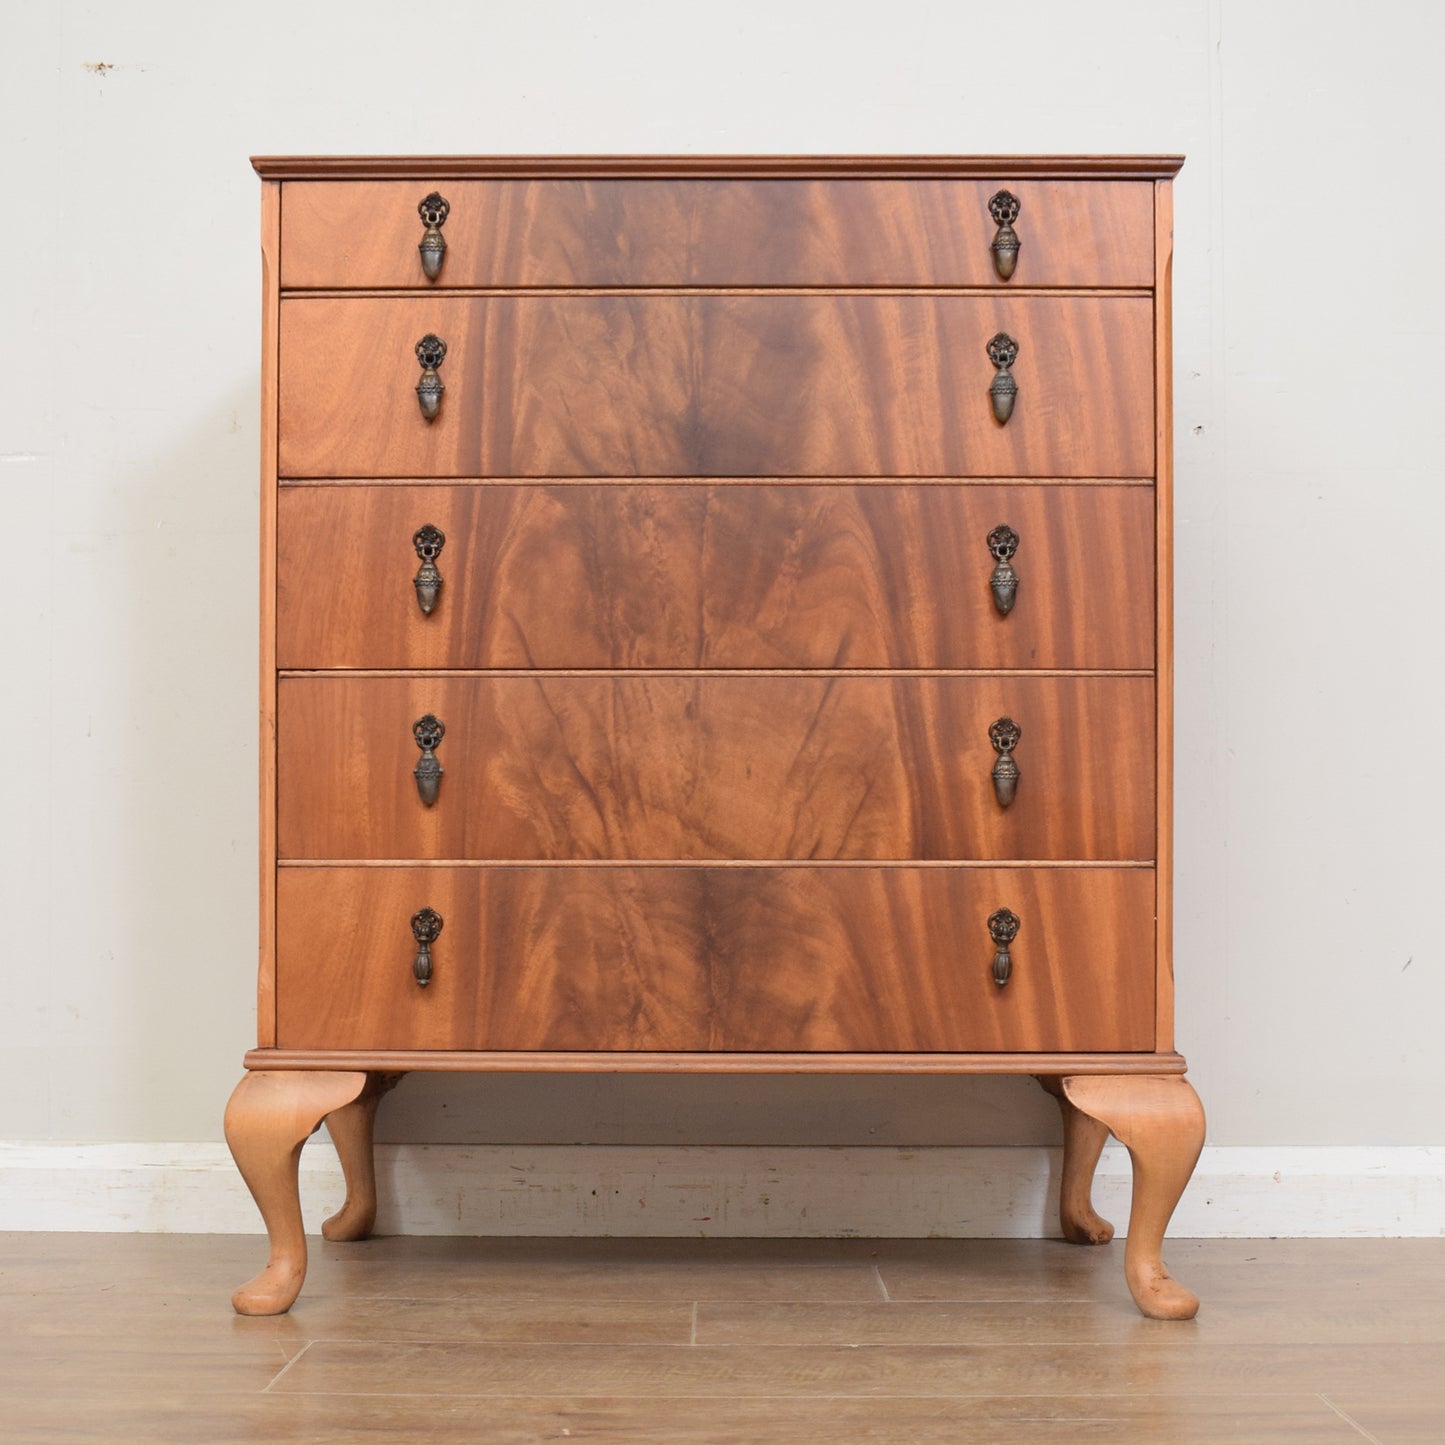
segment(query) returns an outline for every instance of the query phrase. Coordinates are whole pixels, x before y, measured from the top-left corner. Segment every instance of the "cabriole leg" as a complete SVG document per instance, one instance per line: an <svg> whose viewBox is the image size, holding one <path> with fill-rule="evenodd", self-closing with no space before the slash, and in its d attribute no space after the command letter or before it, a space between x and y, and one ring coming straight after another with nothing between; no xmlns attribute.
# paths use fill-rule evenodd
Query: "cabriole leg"
<svg viewBox="0 0 1445 1445"><path fill-rule="evenodd" d="M322 1224L322 1235L330 1241L355 1241L369 1237L375 1222L377 1203L373 1145L375 1117L381 1098L401 1081L402 1073L368 1073L362 1093L353 1101L327 1115L325 1122L340 1159L346 1184L346 1197L341 1209Z"/></svg>
<svg viewBox="0 0 1445 1445"><path fill-rule="evenodd" d="M1170 1276L1162 1261L1162 1244L1166 1227L1201 1152L1205 1128L1204 1112L1194 1089L1182 1076L1075 1075L1062 1079L1065 1097L1080 1111L1103 1124L1128 1148L1133 1167L1133 1193L1125 1256L1126 1279L1136 1304L1147 1317L1162 1319L1190 1319L1198 1312L1198 1297Z"/></svg>
<svg viewBox="0 0 1445 1445"><path fill-rule="evenodd" d="M1057 1076L1038 1076L1038 1083L1056 1098L1062 1118L1064 1136L1060 1191L1060 1225L1064 1238L1075 1244L1094 1245L1108 1243L1114 1236L1114 1226L1096 1213L1092 1205L1091 1188L1096 1167L1109 1132L1103 1123L1080 1110L1064 1094L1062 1080Z"/></svg>
<svg viewBox="0 0 1445 1445"><path fill-rule="evenodd" d="M238 1314L269 1315L287 1312L298 1295L306 1273L306 1246L298 1189L299 1158L304 1144L325 1116L355 1101L366 1084L366 1074L354 1072L302 1071L248 1071L232 1094L225 1113L225 1136L237 1165L260 1210L269 1237L270 1251L267 1267L233 1294L232 1303Z"/></svg>

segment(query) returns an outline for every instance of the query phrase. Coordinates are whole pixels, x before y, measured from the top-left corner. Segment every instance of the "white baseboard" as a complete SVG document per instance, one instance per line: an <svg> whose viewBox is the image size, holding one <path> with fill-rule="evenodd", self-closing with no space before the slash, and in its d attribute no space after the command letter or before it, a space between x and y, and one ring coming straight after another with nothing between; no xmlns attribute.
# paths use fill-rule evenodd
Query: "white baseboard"
<svg viewBox="0 0 1445 1445"><path fill-rule="evenodd" d="M1044 1148L716 1147L385 1145L377 1147L381 1233L521 1236L1038 1237L1056 1234L1058 1151ZM1169 1231L1176 1237L1431 1237L1445 1235L1445 1147L1206 1148ZM259 1232L259 1216L223 1145L0 1143L0 1230L241 1233ZM344 1192L337 1156L323 1133L303 1153L300 1182L308 1230L339 1205ZM1095 1184L1095 1206L1123 1232L1128 1216L1130 1160L1112 1145L1101 1160Z"/></svg>

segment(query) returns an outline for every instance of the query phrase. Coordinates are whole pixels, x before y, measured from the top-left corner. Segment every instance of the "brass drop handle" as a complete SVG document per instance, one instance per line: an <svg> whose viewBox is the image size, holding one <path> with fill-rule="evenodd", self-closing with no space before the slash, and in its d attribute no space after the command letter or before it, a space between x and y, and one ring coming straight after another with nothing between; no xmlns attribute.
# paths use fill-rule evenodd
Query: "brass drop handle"
<svg viewBox="0 0 1445 1445"><path fill-rule="evenodd" d="M991 246L996 271L1001 280L1008 281L1014 273L1021 243L1013 225L1021 210L1021 202L1017 196L1006 190L999 190L988 201L988 209L998 228Z"/></svg>
<svg viewBox="0 0 1445 1445"><path fill-rule="evenodd" d="M986 345L987 355L997 370L989 390L995 420L1001 424L1006 424L1011 416L1018 390L1018 384L1011 371L1019 352L1019 345L1017 341L1005 333L999 332Z"/></svg>
<svg viewBox="0 0 1445 1445"><path fill-rule="evenodd" d="M417 951L413 966L413 973L418 986L425 988L431 980L433 972L431 948L442 930L444 921L440 915L429 907L425 907L412 916L411 929L417 945Z"/></svg>
<svg viewBox="0 0 1445 1445"><path fill-rule="evenodd" d="M987 545L996 562L989 581L997 611L1002 615L1010 613L1015 603L1019 581L1018 574L1011 563L1020 543L1019 533L1007 525L1000 525L988 533Z"/></svg>
<svg viewBox="0 0 1445 1445"><path fill-rule="evenodd" d="M435 281L440 273L448 244L440 232L450 212L450 203L437 192L431 192L418 204L418 213L426 230L418 247L424 273L428 280Z"/></svg>
<svg viewBox="0 0 1445 1445"><path fill-rule="evenodd" d="M1008 983L1012 972L1012 962L1010 946L1018 934L1021 925L1019 917L1006 908L995 912L989 917L987 927L996 949L992 966L992 977L996 985L1003 987Z"/></svg>
<svg viewBox="0 0 1445 1445"><path fill-rule="evenodd" d="M1019 725L1009 717L1003 717L996 720L989 728L988 737L997 756L991 772L992 781L997 801L1002 808L1008 808L1015 799L1020 773L1019 767L1013 756L1014 750L1021 738L1022 731Z"/></svg>
<svg viewBox="0 0 1445 1445"><path fill-rule="evenodd" d="M439 528L426 523L413 534L412 543L421 564L413 580L417 601L423 614L429 615L435 607L444 580L436 565L436 560L444 548L446 540L445 534Z"/></svg>
<svg viewBox="0 0 1445 1445"><path fill-rule="evenodd" d="M421 802L429 808L437 802L444 769L434 753L446 733L445 725L434 715L429 713L412 723L412 733L417 746L421 751L421 756L413 772Z"/></svg>
<svg viewBox="0 0 1445 1445"><path fill-rule="evenodd" d="M438 414L445 385L440 378L437 368L441 365L447 355L447 343L433 333L428 333L415 343L414 351L421 369L421 377L415 389L423 418L430 423Z"/></svg>

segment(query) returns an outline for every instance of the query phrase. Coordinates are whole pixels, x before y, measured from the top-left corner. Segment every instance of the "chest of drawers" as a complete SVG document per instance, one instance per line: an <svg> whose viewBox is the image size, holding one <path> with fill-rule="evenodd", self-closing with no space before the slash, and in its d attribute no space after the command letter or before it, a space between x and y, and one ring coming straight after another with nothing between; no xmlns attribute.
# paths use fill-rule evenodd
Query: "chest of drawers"
<svg viewBox="0 0 1445 1445"><path fill-rule="evenodd" d="M1059 1098L1066 1132L1060 1219L1067 1238L1099 1244L1113 1233L1089 1205L1090 1176L1109 1130L1130 1148L1136 1170L1125 1274L1146 1314L1187 1318L1198 1303L1161 1265L1161 1236L1202 1144L1203 1116L1172 1040L1169 284L1173 158L263 159L261 950L257 1046L227 1110L227 1137L270 1232L270 1262L233 1300L247 1314L289 1309L305 1274L296 1167L303 1141L326 1119L345 1168L348 1200L324 1232L359 1239L375 1217L371 1125L385 1089L412 1069L1030 1073Z"/></svg>

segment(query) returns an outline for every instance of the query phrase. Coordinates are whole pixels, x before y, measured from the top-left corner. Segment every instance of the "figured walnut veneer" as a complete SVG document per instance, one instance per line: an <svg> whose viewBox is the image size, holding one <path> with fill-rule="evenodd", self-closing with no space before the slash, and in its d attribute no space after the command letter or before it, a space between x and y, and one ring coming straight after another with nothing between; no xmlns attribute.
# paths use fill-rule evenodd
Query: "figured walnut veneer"
<svg viewBox="0 0 1445 1445"><path fill-rule="evenodd" d="M418 297L286 297L280 315L280 473L284 477L926 476L1146 478L1154 474L1153 304L1145 297L870 295L744 295L460 296L435 294ZM1006 427L995 422L987 394L994 375L985 344L1002 329L1019 341L1018 400ZM436 420L422 425L414 391L420 374L413 344L427 332L442 336L449 350L439 372L447 388Z"/></svg>
<svg viewBox="0 0 1445 1445"><path fill-rule="evenodd" d="M743 1051L1136 1050L1150 1047L1153 1015L1152 872L1143 869L619 868L283 868L279 881L278 1043L283 1049L574 1049ZM1021 918L1013 978L1005 990L992 982L987 916L1005 903ZM430 984L417 987L408 917L426 905L445 917Z"/></svg>
<svg viewBox="0 0 1445 1445"><path fill-rule="evenodd" d="M643 180L575 178L456 180L442 187L451 209L443 231L448 244L437 287L758 286L999 286L989 247L995 229L986 203L1008 180L885 179ZM416 263L421 190L416 182L361 181L341 187L331 182L297 181L284 185L282 284L288 288L430 288ZM1030 184L1015 286L1150 287L1153 281L1152 186L1147 182L1096 183L1042 180Z"/></svg>
<svg viewBox="0 0 1445 1445"><path fill-rule="evenodd" d="M1154 498L1151 487L849 484L609 484L300 486L280 490L278 535L279 665L283 668L661 668L1150 669L1154 662ZM431 616L410 603L417 560L409 539L424 522L439 527L448 539L438 565L446 581ZM987 582L994 565L985 537L1002 522L1020 534L1020 588L1011 614L1000 615Z"/></svg>
<svg viewBox="0 0 1445 1445"><path fill-rule="evenodd" d="M623 675L587 677L535 675L498 677L286 678L279 694L279 845L281 858L953 860L957 859L1151 860L1153 856L1153 682L1147 678L728 676ZM437 754L445 769L437 803L423 806L412 772L418 756L411 723L429 712L447 725ZM1006 715L1024 729L1016 754L1023 775L1011 806L1000 807L992 781L991 723Z"/></svg>

